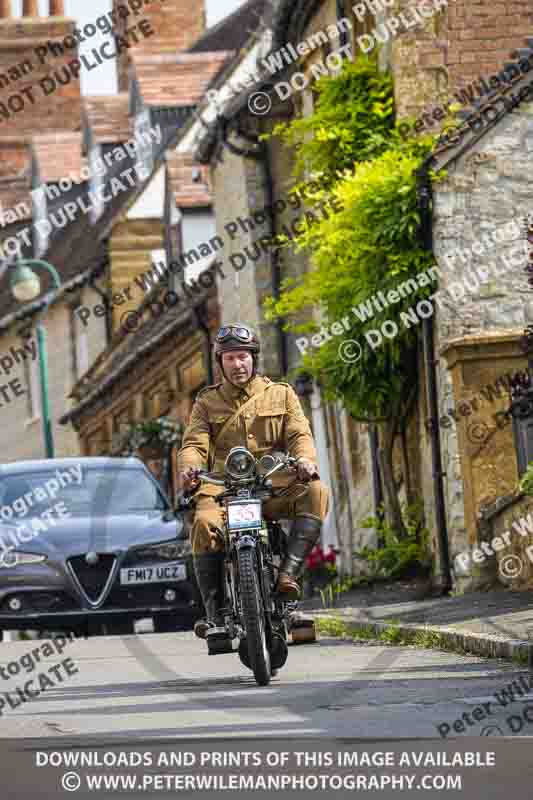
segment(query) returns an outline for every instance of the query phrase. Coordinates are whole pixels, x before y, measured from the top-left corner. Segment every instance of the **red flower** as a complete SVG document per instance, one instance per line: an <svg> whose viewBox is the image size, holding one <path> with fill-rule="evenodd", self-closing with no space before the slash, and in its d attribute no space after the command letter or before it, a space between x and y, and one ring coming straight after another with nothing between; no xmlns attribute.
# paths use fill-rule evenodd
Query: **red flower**
<svg viewBox="0 0 533 800"><path fill-rule="evenodd" d="M306 559L306 565L309 570L313 570L319 568L324 562L324 554L320 546L316 545L313 549L309 554Z"/></svg>

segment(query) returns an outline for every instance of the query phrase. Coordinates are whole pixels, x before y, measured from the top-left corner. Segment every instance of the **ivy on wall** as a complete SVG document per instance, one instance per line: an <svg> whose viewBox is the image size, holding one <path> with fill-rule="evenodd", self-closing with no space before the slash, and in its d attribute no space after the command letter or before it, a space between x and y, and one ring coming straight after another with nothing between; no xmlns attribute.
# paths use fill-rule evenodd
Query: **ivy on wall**
<svg viewBox="0 0 533 800"><path fill-rule="evenodd" d="M427 270L435 261L419 241L419 215L416 173L437 139L429 135L417 138L400 136L394 115L392 78L380 72L374 59L362 56L354 62L346 62L338 76L322 78L316 85L317 99L312 116L275 127L273 134L296 149L295 179L311 175L324 185L310 199L316 204L335 196L337 212L324 219L308 219L293 242L284 244L309 253L313 269L301 277L300 282L284 281L279 299L270 298L266 305L268 319L283 318L286 330L309 334L320 328L315 322L301 322L302 312L318 308L325 327L344 319L344 336L330 338L317 347L308 347L300 368L318 379L328 399L340 399L354 419L377 424L380 434L379 456L384 486L386 517L400 535L406 536L393 469L394 440L410 416L416 397L418 364L417 353L422 324L399 325L396 337L384 338L381 346L373 350L363 336L370 329L379 329L387 319L398 320L400 314L435 292L437 286L423 285L382 312L370 301L380 291L384 294ZM357 341L362 353L357 360L342 357L342 339ZM363 321L351 309L370 303L371 318Z"/></svg>

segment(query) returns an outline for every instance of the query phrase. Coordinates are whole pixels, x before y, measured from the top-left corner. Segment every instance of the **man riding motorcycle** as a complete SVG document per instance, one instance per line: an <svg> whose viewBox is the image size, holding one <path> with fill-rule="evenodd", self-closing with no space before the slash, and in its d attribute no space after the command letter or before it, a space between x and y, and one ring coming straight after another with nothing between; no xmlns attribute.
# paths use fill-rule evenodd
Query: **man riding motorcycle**
<svg viewBox="0 0 533 800"><path fill-rule="evenodd" d="M307 491L278 498L272 498L263 504L266 519L292 518L293 522L288 541L287 556L280 568L276 590L291 600L299 595L298 579L306 557L319 539L323 521L328 511L329 491L318 479L317 458L312 433L297 396L290 384L273 382L256 373L260 344L256 334L248 326L237 323L220 328L215 341L215 356L223 376L222 383L207 387L198 394L178 457L178 483L187 492L199 486L198 471L204 469L221 472L228 454L232 447L244 446L257 458L277 450L285 451L298 460L298 479L307 484ZM203 484L195 495L195 514L191 534L194 568L208 618L196 623L195 634L201 638L207 638L210 629L220 625L219 611L223 604L224 544L221 531L223 526L223 509L213 498L222 491L220 487Z"/></svg>

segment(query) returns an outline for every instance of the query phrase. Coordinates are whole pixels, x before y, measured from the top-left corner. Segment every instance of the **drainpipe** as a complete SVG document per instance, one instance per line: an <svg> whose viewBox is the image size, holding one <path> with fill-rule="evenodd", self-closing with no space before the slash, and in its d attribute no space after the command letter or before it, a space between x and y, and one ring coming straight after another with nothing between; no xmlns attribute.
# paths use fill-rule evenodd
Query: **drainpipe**
<svg viewBox="0 0 533 800"><path fill-rule="evenodd" d="M346 16L344 6L344 0L337 0L336 7L337 20L338 22ZM341 48L347 45L349 41L347 31L341 30L339 38L339 44Z"/></svg>
<svg viewBox="0 0 533 800"><path fill-rule="evenodd" d="M383 488L379 469L378 452L379 446L377 429L375 424L369 425L369 439L370 443L373 481L374 503L376 517L381 521L384 515L381 507L383 503Z"/></svg>
<svg viewBox="0 0 533 800"><path fill-rule="evenodd" d="M273 240L277 234L274 207L274 193L272 173L267 145L257 137L253 137L239 129L237 132L239 136L253 144L256 148L241 148L228 140L228 120L220 118L222 141L225 147L236 155L246 158L250 158L262 164L266 190L269 225L269 236ZM288 360L287 341L282 322L278 319L275 324L278 343L278 361L280 368L281 376L286 376L289 369ZM270 249L272 292L273 297L278 300L280 296L281 272L278 246Z"/></svg>
<svg viewBox="0 0 533 800"><path fill-rule="evenodd" d="M437 361L434 355L434 315L430 319L423 319L422 328L423 349L425 368L425 386L429 416L428 423L431 441L432 470L436 521L440 561L442 572L442 593L445 594L452 589L452 579L450 567L449 549L443 481L442 456L438 421L439 417L436 370ZM417 173L419 202L421 221L420 232L424 248L429 252L433 253L432 190L429 174L433 159L431 154L423 163Z"/></svg>
<svg viewBox="0 0 533 800"><path fill-rule="evenodd" d="M203 333L204 339L203 346L204 356L204 360L207 376L208 386L215 382L212 358L212 348L211 333L207 323L208 316L206 307L205 321L196 306L192 309L195 322L199 330ZM178 234L179 238L178 245L180 252L184 252L183 233L181 222L178 229ZM185 281L184 273L180 280L183 285Z"/></svg>

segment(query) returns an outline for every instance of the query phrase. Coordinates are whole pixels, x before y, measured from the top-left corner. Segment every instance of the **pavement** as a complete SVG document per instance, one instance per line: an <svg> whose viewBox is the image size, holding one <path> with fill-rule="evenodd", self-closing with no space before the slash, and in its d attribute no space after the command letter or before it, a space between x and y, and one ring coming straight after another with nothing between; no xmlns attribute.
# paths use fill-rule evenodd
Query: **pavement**
<svg viewBox="0 0 533 800"><path fill-rule="evenodd" d="M528 660L533 667L533 594L528 591L511 591L505 588L481 592L472 592L459 596L430 597L428 586L420 582L408 581L360 588L341 595L335 607L324 609L320 598L300 603L301 611L312 611L314 616L341 618L356 629L373 627L377 635L392 626L405 633L416 631L438 633L444 647L452 649L462 648L466 652L480 656L517 660Z"/></svg>

